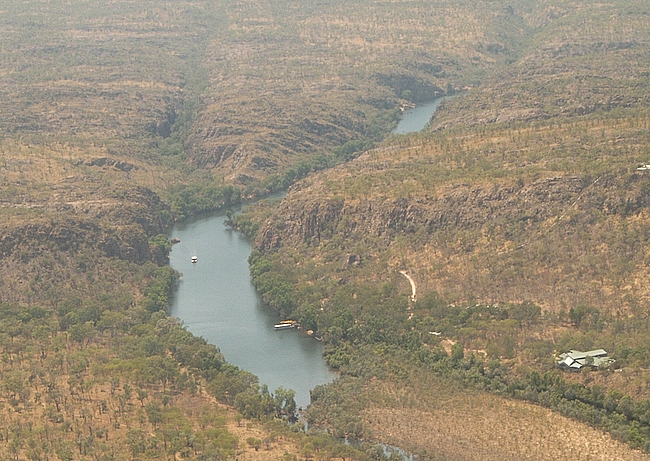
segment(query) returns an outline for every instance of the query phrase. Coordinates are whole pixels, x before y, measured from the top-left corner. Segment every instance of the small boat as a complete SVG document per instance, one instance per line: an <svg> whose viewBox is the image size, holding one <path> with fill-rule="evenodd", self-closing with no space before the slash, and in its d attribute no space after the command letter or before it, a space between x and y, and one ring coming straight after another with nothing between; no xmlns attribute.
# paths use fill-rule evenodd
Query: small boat
<svg viewBox="0 0 650 461"><path fill-rule="evenodd" d="M191 258L191 262L193 263L197 263L198 261L198 257L196 256L192 256Z"/></svg>
<svg viewBox="0 0 650 461"><path fill-rule="evenodd" d="M293 320L284 320L279 323L275 325L274 326L275 330L281 330L297 328L299 327L299 323L297 321Z"/></svg>

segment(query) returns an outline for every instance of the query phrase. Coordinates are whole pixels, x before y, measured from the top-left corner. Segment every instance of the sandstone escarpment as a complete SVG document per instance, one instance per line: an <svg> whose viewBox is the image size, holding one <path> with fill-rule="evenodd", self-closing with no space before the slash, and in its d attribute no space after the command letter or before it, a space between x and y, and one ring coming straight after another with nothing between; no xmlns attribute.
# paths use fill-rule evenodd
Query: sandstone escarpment
<svg viewBox="0 0 650 461"><path fill-rule="evenodd" d="M289 193L276 214L262 226L255 242L257 250L267 253L289 248L308 253L315 261L334 260L339 271L345 254L357 253L371 267L374 261L386 261L392 268L407 269L417 282L419 294L434 290L461 300L474 298L489 301L521 302L527 299L554 310L586 302L621 312L636 308L641 299L650 299L646 244L650 234L650 179L642 174L632 173L624 176L552 176L529 180L500 180L471 184L458 182L443 184L436 188L400 197L388 191L383 195L363 198L343 197L333 181L314 179ZM390 268L374 266L373 271L386 272Z"/></svg>
<svg viewBox="0 0 650 461"><path fill-rule="evenodd" d="M40 216L18 223L7 224L0 228L0 268L4 276L0 284L0 300L7 302L28 302L35 297L45 296L57 286L68 286L71 293L77 290L87 290L97 278L100 267L122 267L126 264L144 265L149 262L159 265L168 263L164 253L148 242L150 237L164 232L170 223L169 209L152 190L141 188L119 188L101 191L73 202L53 202L42 208ZM119 270L115 269L114 277L123 277Z"/></svg>
<svg viewBox="0 0 650 461"><path fill-rule="evenodd" d="M614 179L570 176L543 178L526 184L522 181L475 185L465 184L445 185L425 196L401 197L371 197L366 200L345 200L333 194L317 200L310 197L315 187L300 190L288 196L277 215L284 218L268 221L259 233L256 243L258 250L266 251L284 244L293 245L300 243L319 244L323 235L331 236L335 233L351 237L355 234L368 234L379 237L390 237L399 234L410 234L421 231L431 234L445 229L464 230L501 227L501 231L516 227L520 229L549 221L549 225L580 202L581 206L605 214L631 214L650 207L650 197L644 192L648 179L639 175L631 175L623 182ZM620 190L626 190L622 196Z"/></svg>

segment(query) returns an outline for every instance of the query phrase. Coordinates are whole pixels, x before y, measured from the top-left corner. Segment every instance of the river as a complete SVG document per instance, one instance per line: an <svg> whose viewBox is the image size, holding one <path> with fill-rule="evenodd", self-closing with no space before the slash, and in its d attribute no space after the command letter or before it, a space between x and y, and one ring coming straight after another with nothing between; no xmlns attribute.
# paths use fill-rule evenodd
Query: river
<svg viewBox="0 0 650 461"><path fill-rule="evenodd" d="M393 134L403 134L413 132L418 132L424 129L429 122L433 114L441 102L442 102L449 97L441 97L439 98L410 109L405 110L397 127L393 130Z"/></svg>
<svg viewBox="0 0 650 461"><path fill-rule="evenodd" d="M252 249L251 243L242 235L224 226L226 215L218 214L179 223L173 228L170 238L180 238L180 243L174 245L170 257L170 265L182 274L172 305L171 314L181 319L192 333L205 339L219 348L228 362L252 373L259 377L261 384L266 384L272 392L280 386L296 391L296 405L305 408L310 402L310 390L318 385L332 381L336 376L326 365L322 357L322 343L296 330L274 331L274 325L280 320L272 310L263 307L258 295L251 282L247 261ZM192 263L190 258L195 255L199 258L197 263Z"/></svg>
<svg viewBox="0 0 650 461"><path fill-rule="evenodd" d="M227 228L224 224L227 218L224 214L215 214L176 223L169 238L180 238L180 243L174 245L170 257L170 265L182 274L172 305L171 314L181 319L192 333L219 347L227 361L258 376L261 384L266 384L272 392L280 386L295 390L297 407L305 408L310 402L310 390L318 385L330 382L337 376L326 365L322 357L322 344L298 330L274 331L274 325L280 320L274 312L262 306L260 299L251 282L247 260L252 250L251 242L240 234ZM422 130L443 98L406 111L395 133ZM196 255L199 262L191 263L191 257Z"/></svg>

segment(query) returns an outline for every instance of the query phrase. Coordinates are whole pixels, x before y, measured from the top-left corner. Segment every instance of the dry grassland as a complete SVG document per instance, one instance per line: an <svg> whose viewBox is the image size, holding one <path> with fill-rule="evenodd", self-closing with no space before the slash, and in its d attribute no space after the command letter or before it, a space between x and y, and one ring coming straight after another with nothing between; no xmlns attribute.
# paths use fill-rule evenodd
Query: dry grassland
<svg viewBox="0 0 650 461"><path fill-rule="evenodd" d="M402 404L389 407L373 406L363 411L363 420L375 438L403 448L414 453L425 453L435 459L454 461L564 461L568 460L593 461L650 461L650 456L634 450L599 431L543 408L518 401L509 400L468 390L462 393L450 394L444 391L439 397L433 386L429 391L430 397L420 404L413 402L422 395L410 394L412 389L396 388L391 391Z"/></svg>

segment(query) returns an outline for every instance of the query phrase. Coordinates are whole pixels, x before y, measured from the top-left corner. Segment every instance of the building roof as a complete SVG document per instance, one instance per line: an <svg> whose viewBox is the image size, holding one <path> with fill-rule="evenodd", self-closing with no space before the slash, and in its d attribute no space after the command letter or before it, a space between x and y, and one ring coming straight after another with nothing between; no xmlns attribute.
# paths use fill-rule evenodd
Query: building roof
<svg viewBox="0 0 650 461"><path fill-rule="evenodd" d="M585 352L576 350L570 350L569 352L561 354L560 357L570 357L575 360L582 359L589 357L602 357L607 356L607 352L602 349L598 349Z"/></svg>
<svg viewBox="0 0 650 461"><path fill-rule="evenodd" d="M609 365L615 361L608 356L606 351L602 349L595 349L597 350L586 351L586 352L574 350L561 354L560 353L558 364L560 366L572 369L581 369L583 366L588 365L596 367Z"/></svg>

